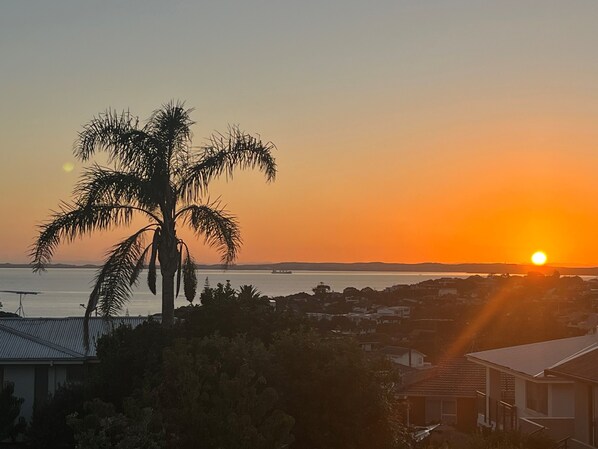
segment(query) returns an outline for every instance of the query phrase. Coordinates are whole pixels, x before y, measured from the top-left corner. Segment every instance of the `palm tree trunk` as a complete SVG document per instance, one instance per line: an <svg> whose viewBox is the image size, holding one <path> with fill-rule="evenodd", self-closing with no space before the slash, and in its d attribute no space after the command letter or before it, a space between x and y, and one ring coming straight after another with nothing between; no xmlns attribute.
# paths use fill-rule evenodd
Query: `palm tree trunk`
<svg viewBox="0 0 598 449"><path fill-rule="evenodd" d="M162 326L171 327L174 323L174 309L175 291L174 282L175 276L178 266L178 257L176 233L174 227L174 221L169 218L165 218L162 230L162 237L158 254L162 278ZM166 217L171 217L166 213Z"/></svg>
<svg viewBox="0 0 598 449"><path fill-rule="evenodd" d="M171 327L174 323L174 304L175 292L174 287L175 271L168 270L162 270L162 326Z"/></svg>

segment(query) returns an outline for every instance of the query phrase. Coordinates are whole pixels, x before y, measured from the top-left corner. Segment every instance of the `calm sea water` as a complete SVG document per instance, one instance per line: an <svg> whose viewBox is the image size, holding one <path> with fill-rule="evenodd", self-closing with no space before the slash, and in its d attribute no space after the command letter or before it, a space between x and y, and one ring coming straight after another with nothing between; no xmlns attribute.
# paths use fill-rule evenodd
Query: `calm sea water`
<svg viewBox="0 0 598 449"><path fill-rule="evenodd" d="M473 275L468 273L444 273L321 271L295 271L291 274L273 274L269 271L261 270L242 271L202 270L198 272L199 289L203 288L206 277L214 288L218 282L224 283L229 279L234 289L245 284L253 284L263 295L274 296L287 295L300 292L311 292L313 287L322 282L330 286L335 291L341 291L347 287L363 288L368 287L378 290L397 284L411 284L444 277L458 277L463 278ZM41 294L23 297L25 316L40 317L82 316L85 311L81 304L86 304L91 290L96 270L83 268L69 269L49 269L43 274L34 274L28 268L0 268L0 290L13 290L36 291ZM143 279L126 308L131 315L145 315L159 312L161 305L160 296L152 296ZM3 305L2 311L15 312L19 306L19 295L0 292L0 301ZM175 303L176 307L187 305L182 293Z"/></svg>

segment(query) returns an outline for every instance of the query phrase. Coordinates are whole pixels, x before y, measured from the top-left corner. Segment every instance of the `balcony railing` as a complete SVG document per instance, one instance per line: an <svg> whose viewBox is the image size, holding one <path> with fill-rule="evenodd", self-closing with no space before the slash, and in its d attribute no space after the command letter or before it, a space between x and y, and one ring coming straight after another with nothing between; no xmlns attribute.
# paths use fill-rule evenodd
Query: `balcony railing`
<svg viewBox="0 0 598 449"><path fill-rule="evenodd" d="M486 407L487 403L487 398L485 393L476 390L476 398L478 415L483 417L484 423L488 426L496 428L498 430L515 430L517 427L517 407L501 400L490 397L488 407Z"/></svg>

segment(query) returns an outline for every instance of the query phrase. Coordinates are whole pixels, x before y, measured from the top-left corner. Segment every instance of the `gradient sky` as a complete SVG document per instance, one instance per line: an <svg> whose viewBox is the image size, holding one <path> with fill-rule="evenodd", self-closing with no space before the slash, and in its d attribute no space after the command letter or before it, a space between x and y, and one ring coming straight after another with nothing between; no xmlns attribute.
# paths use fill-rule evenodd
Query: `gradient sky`
<svg viewBox="0 0 598 449"><path fill-rule="evenodd" d="M232 122L277 144L278 181L267 185L259 173L243 172L231 182L213 184L212 197L220 196L241 222L244 241L239 263L275 261L496 262L526 262L537 248L546 251L550 263L598 265L598 34L596 1L456 1L280 1L52 1L5 1L0 7L0 261L25 262L37 227L62 200L69 200L81 166L68 173L61 166L72 161L71 145L82 125L107 108L127 109L143 118L169 99L181 99L195 109L194 143L200 145L205 137ZM98 261L123 230L61 247L55 261ZM217 256L198 242L194 251L199 262L217 262Z"/></svg>

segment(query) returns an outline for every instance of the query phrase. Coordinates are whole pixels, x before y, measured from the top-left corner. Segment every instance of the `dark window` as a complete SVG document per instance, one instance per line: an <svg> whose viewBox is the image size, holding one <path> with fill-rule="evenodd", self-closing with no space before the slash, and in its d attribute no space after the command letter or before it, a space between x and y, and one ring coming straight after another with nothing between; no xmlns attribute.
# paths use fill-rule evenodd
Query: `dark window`
<svg viewBox="0 0 598 449"><path fill-rule="evenodd" d="M548 415L548 385L529 381L526 381L526 408Z"/></svg>

